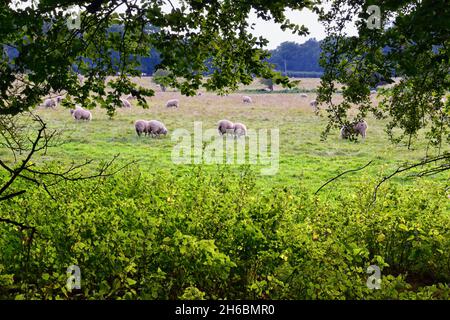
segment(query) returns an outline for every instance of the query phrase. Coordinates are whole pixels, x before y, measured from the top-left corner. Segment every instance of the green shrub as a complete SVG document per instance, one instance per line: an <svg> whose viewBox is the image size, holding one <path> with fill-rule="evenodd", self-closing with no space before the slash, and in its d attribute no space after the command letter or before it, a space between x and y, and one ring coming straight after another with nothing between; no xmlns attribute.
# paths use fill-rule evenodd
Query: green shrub
<svg viewBox="0 0 450 320"><path fill-rule="evenodd" d="M336 199L324 193L319 198L309 194L301 187L277 188L265 193L257 187L254 173L246 167L236 170L225 167L212 172L196 167L183 176L175 171L163 171L152 177L135 167L110 178L98 181L93 180L62 184L51 190L54 201L44 190L22 185L29 190L24 196L0 203L1 216L37 227L35 235L5 223L0 224L0 298L9 299L448 299L450 275L450 235L449 202L445 194L429 184L420 184L415 187L391 186L383 188L375 205L370 208L373 180L358 185L359 193L340 194ZM380 290L367 289L367 267L376 264L382 271L382 285ZM68 291L66 270L72 264L81 268L81 290Z"/></svg>

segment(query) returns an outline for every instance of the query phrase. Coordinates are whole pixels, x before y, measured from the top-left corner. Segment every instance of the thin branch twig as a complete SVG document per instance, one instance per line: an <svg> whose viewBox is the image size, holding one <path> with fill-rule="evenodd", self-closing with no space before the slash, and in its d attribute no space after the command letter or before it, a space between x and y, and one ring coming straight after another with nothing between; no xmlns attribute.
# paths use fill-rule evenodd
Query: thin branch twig
<svg viewBox="0 0 450 320"><path fill-rule="evenodd" d="M366 168L367 167L371 164L372 164L373 160L372 160L364 166L359 168L346 171L340 174L329 180L318 189L315 193L316 196L325 186L341 177L342 176L348 173L360 171Z"/></svg>

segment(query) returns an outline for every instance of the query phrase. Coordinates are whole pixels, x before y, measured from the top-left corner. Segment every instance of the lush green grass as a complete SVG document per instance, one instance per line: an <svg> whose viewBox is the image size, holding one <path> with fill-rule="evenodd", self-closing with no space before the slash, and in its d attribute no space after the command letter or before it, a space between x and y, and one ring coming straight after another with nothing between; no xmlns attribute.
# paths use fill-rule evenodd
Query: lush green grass
<svg viewBox="0 0 450 320"><path fill-rule="evenodd" d="M320 134L326 124L326 118L316 116L308 104L316 96L310 93L308 98L302 98L298 95L290 95L275 93L270 95L262 94L252 95L254 101L252 105L242 104L240 93L222 97L207 93L197 97L187 98L173 92L159 93L149 100L150 108L146 110L136 107L130 110L119 110L114 119L109 119L103 110L93 110L93 120L89 123L73 121L68 111L60 107L56 110L38 110L37 113L47 122L50 129L58 130L62 133L61 140L65 143L50 150L46 156L35 161L57 161L62 163L79 162L85 159L108 160L118 153L123 161L138 160L142 168L151 173L163 169L177 168L181 172L188 170L190 165L174 165L171 156L173 148L178 142L171 140L171 134L177 129L185 128L193 134L195 121L201 121L204 130L216 128L216 123L222 119L245 123L249 129L258 130L263 128L280 130L280 164L278 173L273 176L260 176L257 181L266 187L302 184L312 192L323 183L343 171L360 167L373 159L373 164L363 171L373 177L380 177L391 172L403 163L420 160L426 154L426 143L422 136L414 141L413 150L408 150L405 145L395 145L389 142L384 130L385 122L368 118L369 129L365 141L354 142L339 140L338 129L334 130L326 141L321 141ZM169 136L160 139L139 138L134 131L134 122L139 119L157 119L163 122L169 130ZM354 181L359 179L361 173L355 173L345 177L326 190L339 190L351 186ZM166 100L177 97L181 100L179 109L168 109L164 107ZM394 178L399 183L415 183L404 175ZM443 182L448 177L443 174L428 179ZM9 155L6 151L0 149L0 155L3 159ZM306 87L314 85L309 78ZM215 166L207 166L207 169L215 169ZM341 96L336 96L336 101L340 100Z"/></svg>
<svg viewBox="0 0 450 320"><path fill-rule="evenodd" d="M421 160L426 150L426 142L421 135L414 143L414 149L389 143L384 132L384 122L370 118L367 139L356 143L339 139L337 128L325 142L319 139L327 120L315 115L308 104L314 95L305 98L292 94L252 94L254 104L244 105L240 94L219 97L208 93L192 98L182 97L175 92L159 93L150 102L150 109L119 110L115 118L110 120L103 110L93 110L92 122L75 122L67 110L36 110L52 130L60 131L59 142L45 154L33 160L36 164L62 167L89 159L99 163L120 154L119 163L138 162L111 178L60 184L50 190L54 200L43 189L21 180L13 190L26 189L25 195L0 203L1 216L36 227L36 235L3 222L0 227L0 298L35 299L115 299L194 299L448 299L450 292L448 285L450 271L450 202L444 189L449 175L443 174L419 180L399 175L381 189L376 203L371 206L374 185L385 175L394 171L402 163ZM181 128L194 132L194 122L202 121L203 129L214 129L221 118L245 123L249 129L280 129L280 167L276 175L264 176L259 173L262 166L175 165L170 154L178 141L172 141L171 134ZM157 139L136 136L133 123L139 119L158 119L166 124L170 135ZM81 266L83 281L82 290L70 293L65 288L67 277L65 271L69 265ZM366 268L371 265L380 266L383 276L382 290L367 289ZM361 167L370 161L374 163L362 171L349 174L325 187L317 198L313 193L329 179L346 170ZM171 98L181 99L180 109L168 109L163 106ZM6 149L0 150L0 159L13 161ZM8 175L1 174L0 184Z"/></svg>

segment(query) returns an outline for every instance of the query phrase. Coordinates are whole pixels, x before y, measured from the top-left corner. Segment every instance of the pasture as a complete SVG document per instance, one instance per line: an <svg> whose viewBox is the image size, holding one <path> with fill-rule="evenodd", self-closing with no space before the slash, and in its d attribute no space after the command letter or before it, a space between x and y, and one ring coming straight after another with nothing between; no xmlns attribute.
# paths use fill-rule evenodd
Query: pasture
<svg viewBox="0 0 450 320"><path fill-rule="evenodd" d="M22 180L19 185L29 189L24 197L2 202L0 208L4 216L36 226L33 245L29 246L26 238L19 238L11 226L1 226L0 245L3 249L0 258L0 297L21 299L304 299L447 299L450 291L446 284L450 279L450 202L445 190L446 177L442 174L418 180L401 174L382 186L376 203L370 207L374 186L382 177L395 171L401 164L422 159L427 147L421 135L414 142L413 149L390 143L384 131L386 122L368 117L367 139L354 142L339 139L339 129L334 129L326 141L321 141L320 134L326 124L326 117L318 117L309 105L319 80L307 79L298 86L308 92L308 99L293 93L254 93L262 85L254 84L226 97L204 92L201 96L185 97L176 92L158 92L149 101L150 108L119 109L115 117L110 120L103 109L91 110L93 118L90 122L75 122L66 108L36 110L52 130L60 131L59 142L33 162L60 168L92 158L95 162L108 161L119 153L118 164L137 162L110 178L62 183L51 189L52 196ZM280 129L279 170L275 175L259 175L260 165L178 165L173 163L171 153L177 142L170 138L176 129L194 130L194 122L202 122L203 129L214 129L221 118L244 123L251 129ZM133 123L139 119L158 119L166 125L170 134L159 138L137 137ZM66 268L71 265L80 266L83 279L81 289L71 292L66 287ZM383 275L381 291L366 287L368 265L379 265ZM346 175L327 186L315 197L314 192L329 179L344 171L361 167L370 161L374 162L364 170ZM180 108L165 108L166 101L175 98L180 100ZM251 95L253 104L242 103L242 95ZM0 150L0 158L13 160L6 150ZM151 86L150 79L144 78L140 83Z"/></svg>
<svg viewBox="0 0 450 320"><path fill-rule="evenodd" d="M41 161L56 161L60 163L80 162L86 159L107 160L120 153L120 161L137 161L146 172L155 173L159 170L188 170L190 165L174 165L170 155L177 141L171 141L171 134L177 129L185 129L194 134L194 122L201 122L203 130L216 128L219 120L224 119L245 123L249 129L280 129L280 162L277 174L270 176L260 176L258 180L262 186L281 186L301 184L312 191L316 189L329 179L344 171L360 167L373 160L373 164L362 172L375 178L395 171L402 163L421 160L427 147L421 138L415 140L411 151L404 145L396 145L389 142L385 129L386 122L369 117L367 121L369 125L366 141L353 142L339 139L339 129L334 129L326 141L321 141L320 134L326 125L326 113L322 111L322 117L316 116L308 103L315 98L315 92L308 93L308 98L303 98L298 94L265 93L251 94L254 102L250 105L242 103L242 97L246 91L223 96L204 92L201 96L186 97L176 92L161 92L151 83L150 78L140 78L137 83L156 90L156 95L148 100L149 109L143 109L135 106L131 109L118 109L117 115L112 119L107 116L105 110L99 109L91 110L94 119L87 123L74 121L67 110L59 106L56 110L39 108L37 112L48 124L49 128L61 132L62 145L51 149ZM155 119L163 122L169 130L169 135L157 139L136 136L134 122L139 119ZM305 92L315 90L319 83L319 79L304 79L298 87ZM180 99L180 108L165 108L166 101L173 98ZM360 179L360 174L354 174L342 180L345 187L351 187L352 181ZM264 86L254 82L254 85L240 89L254 91ZM398 183L415 183L401 176L395 178ZM330 189L339 188L339 179ZM338 101L342 98L337 95L334 101ZM5 157L7 153L1 152L0 156ZM214 169L210 164L206 169ZM372 101L377 104L375 96ZM438 176L431 180L443 178Z"/></svg>

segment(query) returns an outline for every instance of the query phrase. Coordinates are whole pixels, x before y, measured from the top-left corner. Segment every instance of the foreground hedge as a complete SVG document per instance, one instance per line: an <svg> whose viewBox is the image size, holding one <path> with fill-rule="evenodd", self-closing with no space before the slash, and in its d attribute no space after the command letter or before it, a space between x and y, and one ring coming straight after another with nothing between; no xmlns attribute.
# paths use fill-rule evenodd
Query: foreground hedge
<svg viewBox="0 0 450 320"><path fill-rule="evenodd" d="M0 216L36 226L37 231L31 239L31 232L0 222L0 299L295 299L448 299L450 291L446 283L450 282L450 229L449 202L445 194L433 185L424 183L412 188L391 186L382 192L375 206L368 208L372 193L372 181L358 186L358 192L341 192L337 198L325 193L318 198L305 191L302 187L282 188L264 192L255 186L254 173L244 168L238 172L221 169L211 174L195 167L190 173L178 176L176 172L166 172L150 177L135 168L102 181L86 181L60 185L52 191L53 199L41 189L32 188L22 197L0 203ZM72 264L81 268L82 289L69 293L66 288L66 270ZM380 266L383 276L380 290L371 290L365 285L369 275L365 272L370 265Z"/></svg>

